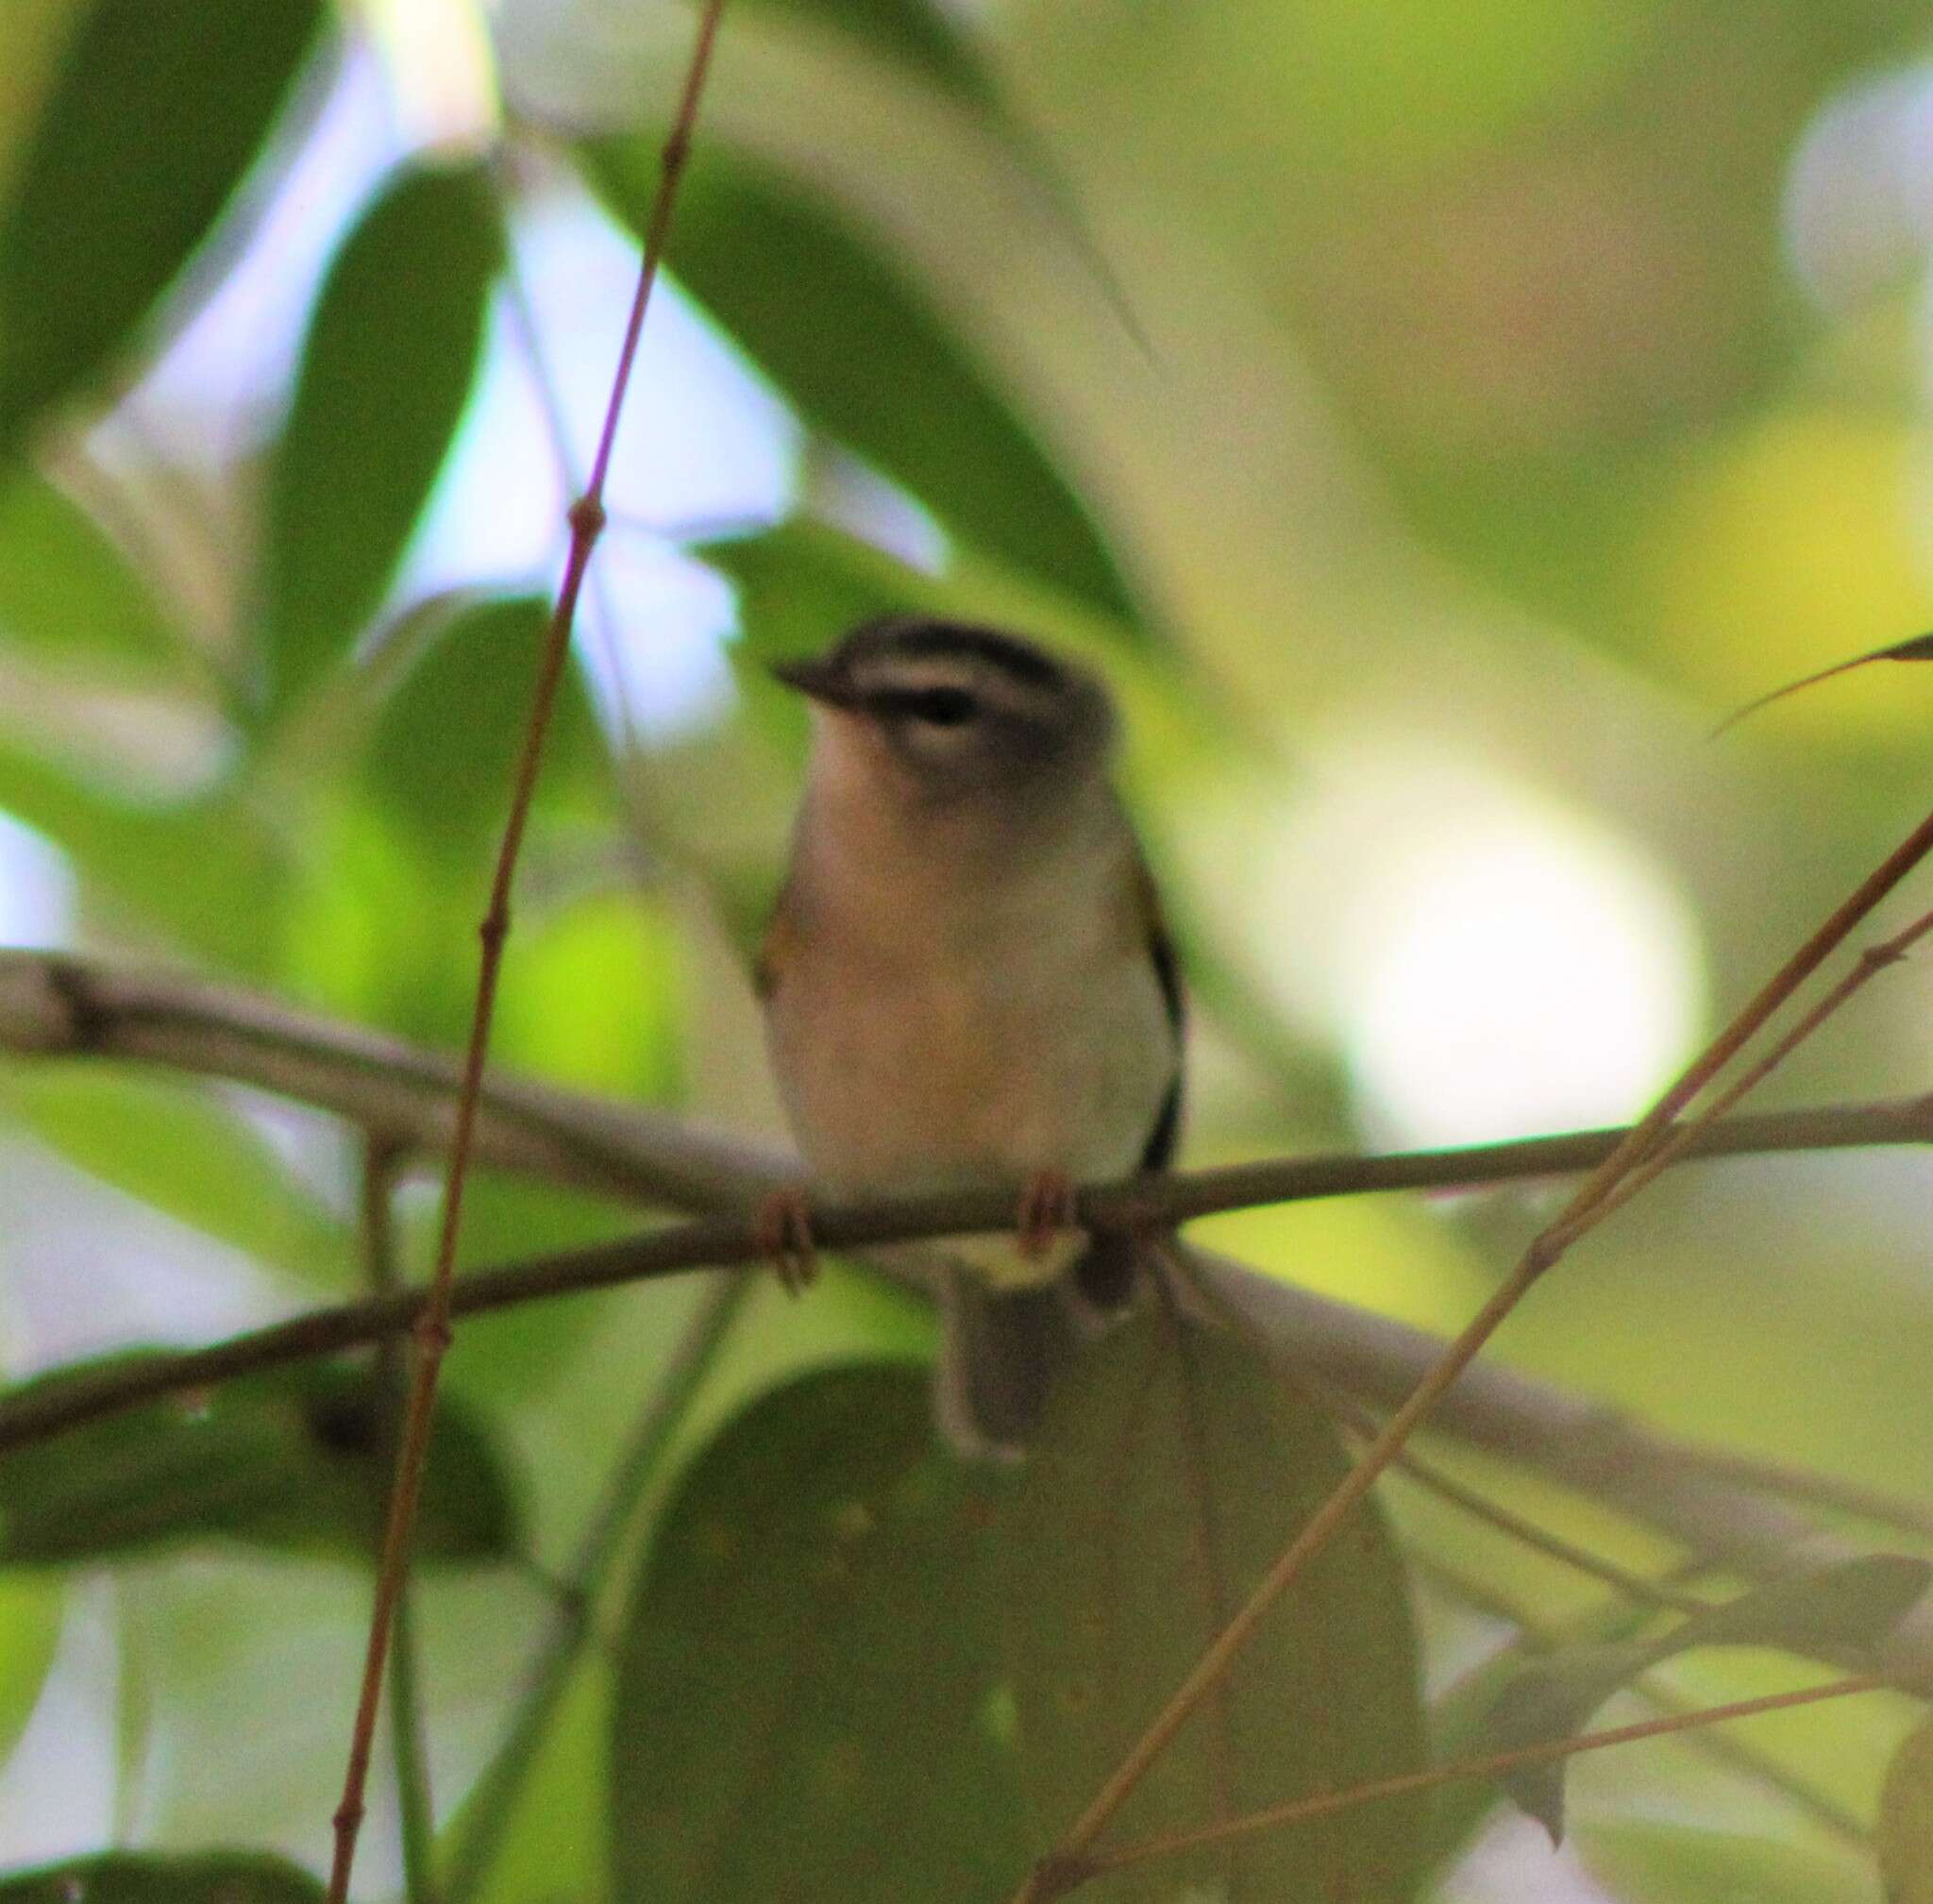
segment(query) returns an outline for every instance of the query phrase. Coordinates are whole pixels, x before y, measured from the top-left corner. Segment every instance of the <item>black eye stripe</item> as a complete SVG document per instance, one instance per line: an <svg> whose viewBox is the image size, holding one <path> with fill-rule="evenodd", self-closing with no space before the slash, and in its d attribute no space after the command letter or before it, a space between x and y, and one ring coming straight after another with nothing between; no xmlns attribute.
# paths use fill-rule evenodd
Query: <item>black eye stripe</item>
<svg viewBox="0 0 1933 1904"><path fill-rule="evenodd" d="M935 686L924 688L879 689L866 697L868 705L880 716L916 719L940 727L960 726L975 717L982 710L981 700L966 688Z"/></svg>

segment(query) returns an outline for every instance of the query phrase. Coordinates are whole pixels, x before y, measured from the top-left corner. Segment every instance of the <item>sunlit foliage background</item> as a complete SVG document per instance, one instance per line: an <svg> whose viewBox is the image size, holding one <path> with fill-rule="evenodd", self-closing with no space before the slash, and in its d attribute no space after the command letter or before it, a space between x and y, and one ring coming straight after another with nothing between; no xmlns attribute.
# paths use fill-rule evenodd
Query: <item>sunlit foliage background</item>
<svg viewBox="0 0 1933 1904"><path fill-rule="evenodd" d="M525 873L496 1051L505 1064L756 1130L776 1128L741 959L773 884L804 736L759 665L884 605L936 604L1086 649L1120 685L1132 728L1124 775L1173 905L1198 997L1187 1159L1485 1138L1623 1119L1918 814L1933 689L1915 669L1871 669L1709 744L1712 721L1765 686L1933 622L1925 256L1933 227L1933 79L1922 14L1881 0L1248 0L1230 6L1051 0L736 0L612 487L612 517ZM112 226L113 185L190 160L137 143L147 86L238 112L247 76L154 59L97 101L67 217L0 228L0 940L160 960L445 1047L468 1021L476 919L534 628L607 382L689 16L656 0L372 0L328 19L238 198L150 312L42 391L33 383L69 289L165 232ZM1933 1455L1924 1160L1862 1154L1722 1167L1661 1186L1535 1296L1496 1353L1690 1435L1922 1493ZM206 1544L118 1566L0 1574L0 1859L14 1864L111 1845L324 1846L368 1589L356 1565ZM0 1071L0 1355L12 1376L128 1341L197 1340L355 1287L355 1148L329 1123L258 1098L101 1068ZM446 1378L508 1453L534 1566L429 1573L420 1607L438 1797L454 1809L499 1730L558 1566L691 1298L665 1287L466 1325ZM1444 1881L1445 1898L1664 1898L1869 1896L1866 1865L1776 1796L1670 1747L1581 1765L1566 1851L1499 1817ZM1543 1207L1521 1195L1263 1211L1203 1228L1283 1275L1439 1329L1464 1320ZM498 1897L600 1896L608 1666L591 1655L496 1880ZM924 1350L926 1319L873 1285L835 1275L799 1306L764 1293L691 1424L690 1445L750 1391L809 1360ZM1442 1586L1440 1566L1556 1618L1597 1592L1395 1491L1438 1678L1499 1634ZM1786 1102L1920 1089L1933 1052L1925 982L1910 968L1876 987L1774 1087ZM88 8L80 0L8 0L0 27L0 202L12 202ZM1839 1804L1868 1816L1900 1714L1845 1706L1762 1725L1758 1740ZM486 1177L465 1235L473 1263L619 1229L621 1213ZM1660 1558L1518 1477L1489 1477L1543 1518L1637 1561ZM1673 1670L1700 1698L1770 1685L1773 1668L1697 1660ZM393 1826L376 1817L361 1875L372 1895L395 1883ZM433 1200L410 1198L412 1269Z"/></svg>

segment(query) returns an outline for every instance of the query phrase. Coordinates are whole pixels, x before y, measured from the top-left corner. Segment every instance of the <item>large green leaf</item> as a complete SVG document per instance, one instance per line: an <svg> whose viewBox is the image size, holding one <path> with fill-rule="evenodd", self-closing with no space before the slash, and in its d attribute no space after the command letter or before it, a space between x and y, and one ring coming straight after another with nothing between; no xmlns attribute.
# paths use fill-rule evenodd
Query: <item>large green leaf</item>
<svg viewBox="0 0 1933 1904"><path fill-rule="evenodd" d="M222 1537L277 1548L328 1551L370 1559L381 1525L392 1467L374 1389L365 1372L320 1363L267 1373L102 1418L0 1456L0 1563L64 1563L117 1559L170 1544ZM478 1562L516 1559L522 1550L511 1483L482 1425L447 1401L439 1409L426 1469L416 1550L421 1559ZM88 1377L105 1364L92 1363L54 1371L12 1392L22 1393Z"/></svg>
<svg viewBox="0 0 1933 1904"><path fill-rule="evenodd" d="M443 171L406 166L390 178L348 235L328 269L305 342L295 392L273 470L268 500L263 639L271 705L281 708L341 656L378 608L422 513L468 399L479 357L488 295L503 252L500 222L488 176L479 165Z"/></svg>
<svg viewBox="0 0 1933 1904"><path fill-rule="evenodd" d="M271 1855L236 1851L192 1855L109 1853L0 1876L0 1904L318 1904L325 1895L323 1887L310 1873Z"/></svg>
<svg viewBox="0 0 1933 1904"><path fill-rule="evenodd" d="M619 1904L893 1904L931 1896L963 1904L1006 1896L1021 1872L1012 1752L1000 1735L996 1653L978 1584L984 1513L974 1481L934 1445L926 1381L909 1369L873 1367L825 1373L776 1390L737 1419L694 1465L669 1510L624 1624L614 1719L612 1871Z"/></svg>
<svg viewBox="0 0 1933 1904"><path fill-rule="evenodd" d="M1231 1338L1183 1326L1164 1313L1135 1320L1094 1343L1051 1397L1019 1487L1000 1515L996 1553L1028 1797L1043 1847L1081 1812L1267 1569L1347 1470L1329 1419L1286 1390L1277 1371ZM1261 1625L1232 1672L1127 1801L1099 1848L1196 1827L1285 1800L1410 1770L1424 1759L1415 1645L1402 1566L1374 1510L1363 1510ZM1390 1904L1412 1896L1422 1858L1423 1806L1400 1800L1126 1868L1106 1879L1111 1900L1170 1900L1186 1894L1246 1901L1349 1897L1358 1904Z"/></svg>
<svg viewBox="0 0 1933 1904"><path fill-rule="evenodd" d="M994 381L952 336L928 299L878 247L798 188L714 147L700 147L682 188L668 257L673 269L765 369L810 423L855 449L925 503L950 530L1036 578L1133 624L1126 589L1083 506ZM584 148L588 170L621 216L641 228L657 184L656 143L628 140L597 142Z"/></svg>
<svg viewBox="0 0 1933 1904"><path fill-rule="evenodd" d="M68 48L0 217L0 456L9 451L37 413L96 378L179 275L245 177L307 58L325 10L320 0L94 0Z"/></svg>
<svg viewBox="0 0 1933 1904"><path fill-rule="evenodd" d="M1868 1656L1925 1593L1933 1578L1933 1564L1912 1558L1876 1555L1804 1570L1688 1618L1659 1638L1572 1647L1538 1659L1522 1668L1498 1694L1478 1749L1488 1754L1579 1732L1596 1710L1633 1679L1665 1660L1697 1646L1776 1647L1838 1662L1849 1653ZM1504 1785L1520 1807L1545 1825L1555 1840L1563 1830L1565 1761L1522 1767L1504 1777Z"/></svg>

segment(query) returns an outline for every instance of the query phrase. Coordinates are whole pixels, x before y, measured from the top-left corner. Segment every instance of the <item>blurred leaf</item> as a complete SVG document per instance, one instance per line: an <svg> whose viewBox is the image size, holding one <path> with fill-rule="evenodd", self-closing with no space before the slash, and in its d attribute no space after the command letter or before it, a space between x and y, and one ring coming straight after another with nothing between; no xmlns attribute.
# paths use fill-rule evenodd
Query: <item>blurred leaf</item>
<svg viewBox="0 0 1933 1904"><path fill-rule="evenodd" d="M1597 1709L1639 1675L1696 1645L1742 1645L1776 1648L1837 1660L1849 1651L1865 1654L1879 1643L1933 1582L1933 1564L1905 1557L1871 1556L1794 1574L1692 1617L1656 1640L1575 1647L1534 1661L1521 1671L1496 1698L1478 1749L1486 1754L1579 1734ZM1507 1772L1502 1780L1515 1802L1559 1840L1563 1829L1565 1761Z"/></svg>
<svg viewBox="0 0 1933 1904"><path fill-rule="evenodd" d="M301 71L325 12L319 0L94 0L69 46L0 216L0 455L8 454L36 414L96 378L184 268L247 173Z"/></svg>
<svg viewBox="0 0 1933 1904"><path fill-rule="evenodd" d="M39 1138L96 1178L264 1264L311 1279L340 1282L348 1255L347 1233L339 1220L294 1177L263 1133L205 1084L41 1064L0 1070L0 1102Z"/></svg>
<svg viewBox="0 0 1933 1904"><path fill-rule="evenodd" d="M1924 1721L1903 1739L1889 1767L1881 1791L1875 1841L1887 1904L1933 1904L1933 1721Z"/></svg>
<svg viewBox="0 0 1933 1904"><path fill-rule="evenodd" d="M1258 1580L1348 1468L1330 1420L1287 1390L1278 1373L1231 1338L1179 1325L1166 1314L1142 1317L1095 1342L1051 1399L1035 1447L999 1519L1000 1588L1030 1806L1043 1840L1076 1817ZM1402 1565L1372 1508L1319 1558L1245 1647L1237 1666L1123 1806L1109 1840L1129 1842L1419 1766L1424 1755L1415 1648ZM1420 1872L1424 1806L1396 1800L1127 1869L1107 1879L1110 1897L1170 1901L1185 1891L1231 1900L1341 1897L1375 1904L1410 1897Z"/></svg>
<svg viewBox="0 0 1933 1904"><path fill-rule="evenodd" d="M1618 1897L1669 1904L1841 1904L1869 1896L1870 1876L1866 1860L1847 1852L1836 1856L1811 1845L1777 1837L1658 1822L1580 1826L1580 1845L1588 1871L1608 1884ZM1907 1904L1907 1900L1889 1897L1886 1904Z"/></svg>
<svg viewBox="0 0 1933 1904"><path fill-rule="evenodd" d="M393 176L345 240L325 278L307 335L296 387L273 470L267 504L263 630L271 707L281 709L343 655L378 608L409 544L469 398L479 362L489 294L503 253L500 222L489 177L480 166L441 171L406 166Z"/></svg>
<svg viewBox="0 0 1933 1904"><path fill-rule="evenodd" d="M638 1212L614 1202L491 1170L473 1171L466 1187L457 1268L462 1272L606 1242L638 1231ZM466 1318L462 1325L463 1354L452 1359L445 1373L454 1392L484 1400L492 1408L525 1399L567 1374L569 1359L622 1294L607 1290L565 1301L540 1303ZM425 1196L409 1215L410 1259L430 1262L441 1218L440 1199Z"/></svg>
<svg viewBox="0 0 1933 1904"><path fill-rule="evenodd" d="M143 938L159 933L238 976L262 976L273 970L282 952L280 911L286 868L282 851L251 800L229 785L162 808L143 807L91 786L76 773L0 745L0 805L45 834L74 860L90 900L112 916L117 910L130 914Z"/></svg>
<svg viewBox="0 0 1933 1904"><path fill-rule="evenodd" d="M498 836L509 806L511 781L525 733L549 614L546 601L519 596L481 602L454 614L393 692L378 717L366 755L369 790L408 838L432 859L468 870L483 861ZM597 745L595 720L578 675L567 665L546 741L542 786L548 798L593 776Z"/></svg>
<svg viewBox="0 0 1933 1904"><path fill-rule="evenodd" d="M502 1848L476 1891L477 1904L529 1904L538 1898L602 1899L609 1892L604 1848L608 1841L612 1680L610 1664L594 1651L586 1655L570 1688L546 1730L545 1739L500 1842ZM454 1834L461 1844L466 1819L460 1810Z"/></svg>
<svg viewBox="0 0 1933 1904"><path fill-rule="evenodd" d="M0 639L57 655L76 654L118 665L125 683L128 668L153 670L158 663L178 676L183 659L179 641L139 573L86 512L41 476L23 468L0 476Z"/></svg>
<svg viewBox="0 0 1933 1904"><path fill-rule="evenodd" d="M1133 607L1114 564L1078 498L994 384L963 350L934 309L888 257L812 199L730 154L700 147L682 187L668 258L674 271L765 368L810 424L853 448L934 512L945 527L1030 574L1133 626ZM640 229L656 185L657 145L644 141L604 141L582 148L588 170L620 216Z"/></svg>
<svg viewBox="0 0 1933 1904"><path fill-rule="evenodd" d="M882 51L911 66L952 95L981 108L993 108L997 102L984 70L947 8L931 0L765 0L773 11L797 13L801 19L824 21L856 36L871 50Z"/></svg>
<svg viewBox="0 0 1933 1904"><path fill-rule="evenodd" d="M621 1904L762 1904L780 1896L804 1904L901 1904L910 1897L1000 1900L1018 1879L1023 1863L1011 1756L997 1734L996 1657L976 1582L983 1515L975 1482L934 1446L926 1380L909 1369L868 1366L809 1377L769 1394L731 1424L686 1474L625 1620L614 1710L612 1850L614 1895Z"/></svg>
<svg viewBox="0 0 1933 1904"><path fill-rule="evenodd" d="M621 1097L673 1104L681 1092L683 1003L681 935L665 905L630 891L594 893L543 918L518 944L516 986L502 1000L495 1046L502 1062L561 1083Z"/></svg>
<svg viewBox="0 0 1933 1904"><path fill-rule="evenodd" d="M0 1455L0 1563L60 1563L123 1559L161 1545L226 1537L280 1549L330 1551L368 1562L380 1526L391 1469L369 1374L345 1366L323 1364L265 1373L111 1415ZM445 1402L439 1409L429 1454L415 1551L422 1559L479 1562L516 1559L522 1549L511 1483L479 1421ZM150 1352L135 1351L99 1362L66 1366L21 1386L15 1394L85 1381L103 1366L123 1365Z"/></svg>
<svg viewBox="0 0 1933 1904"><path fill-rule="evenodd" d="M0 1877L0 1904L319 1904L326 1892L310 1873L269 1854L227 1851L205 1854L108 1853Z"/></svg>
<svg viewBox="0 0 1933 1904"><path fill-rule="evenodd" d="M0 1575L0 1766L4 1766L32 1714L59 1640L64 1598L63 1584L41 1575L22 1572Z"/></svg>

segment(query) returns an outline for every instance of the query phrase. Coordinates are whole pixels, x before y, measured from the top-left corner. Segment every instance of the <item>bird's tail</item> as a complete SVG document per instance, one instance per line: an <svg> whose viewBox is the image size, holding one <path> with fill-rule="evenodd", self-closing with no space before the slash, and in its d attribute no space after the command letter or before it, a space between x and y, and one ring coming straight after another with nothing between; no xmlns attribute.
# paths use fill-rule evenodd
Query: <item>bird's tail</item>
<svg viewBox="0 0 1933 1904"><path fill-rule="evenodd" d="M995 1289L971 1268L949 1269L941 1300L942 1343L935 1382L936 1413L942 1431L958 1452L971 1458L1016 1458L1026 1449L1052 1385L1078 1350L1084 1332L1068 1290L1063 1282L1017 1289Z"/></svg>
<svg viewBox="0 0 1933 1904"><path fill-rule="evenodd" d="M1051 1390L1085 1340L1128 1306L1133 1294L1137 1266L1136 1246L1124 1238L1096 1238L1066 1273L1039 1286L997 1288L966 1264L949 1267L942 1289L942 1346L936 1379L936 1412L942 1431L957 1451L972 1458L1017 1458L1029 1445Z"/></svg>

